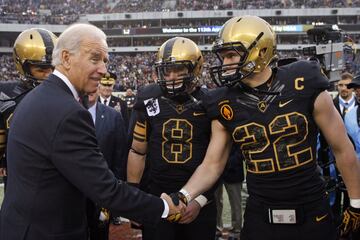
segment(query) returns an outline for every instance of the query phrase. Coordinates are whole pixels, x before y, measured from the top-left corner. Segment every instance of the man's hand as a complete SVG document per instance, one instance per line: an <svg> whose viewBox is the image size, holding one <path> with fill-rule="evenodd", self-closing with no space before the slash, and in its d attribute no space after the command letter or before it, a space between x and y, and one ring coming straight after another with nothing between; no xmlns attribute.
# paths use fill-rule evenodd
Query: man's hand
<svg viewBox="0 0 360 240"><path fill-rule="evenodd" d="M189 204L186 208L184 213L183 213L181 218L179 222L179 223L183 224L187 224L193 222L191 221L195 220L199 213L201 209L201 207L199 203L196 201L194 200L189 203Z"/></svg>
<svg viewBox="0 0 360 240"><path fill-rule="evenodd" d="M169 196L168 194L164 193L161 194L161 198L165 200L168 203L169 207L169 213L167 219L168 221L173 222L178 222L181 218L182 214L185 210L187 202L186 198L182 193L178 192L176 193L169 194L171 195Z"/></svg>
<svg viewBox="0 0 360 240"><path fill-rule="evenodd" d="M340 236L343 237L347 236L350 232L355 232L360 230L360 208L354 208L350 206L344 211L343 216L342 224L340 226Z"/></svg>

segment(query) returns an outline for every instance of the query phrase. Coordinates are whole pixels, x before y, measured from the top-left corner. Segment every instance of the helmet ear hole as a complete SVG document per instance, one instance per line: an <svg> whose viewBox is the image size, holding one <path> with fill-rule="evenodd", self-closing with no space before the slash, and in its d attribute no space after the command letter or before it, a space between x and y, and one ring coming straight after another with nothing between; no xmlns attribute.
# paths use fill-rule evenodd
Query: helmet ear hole
<svg viewBox="0 0 360 240"><path fill-rule="evenodd" d="M259 56L260 58L264 58L266 56L267 48L264 48L259 51Z"/></svg>

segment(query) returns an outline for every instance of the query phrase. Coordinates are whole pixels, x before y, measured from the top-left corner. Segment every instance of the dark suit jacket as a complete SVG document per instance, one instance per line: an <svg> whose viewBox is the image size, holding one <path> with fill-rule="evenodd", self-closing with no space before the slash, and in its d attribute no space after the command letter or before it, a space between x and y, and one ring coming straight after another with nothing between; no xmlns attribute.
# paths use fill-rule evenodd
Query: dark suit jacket
<svg viewBox="0 0 360 240"><path fill-rule="evenodd" d="M340 109L339 96L340 95L337 95L333 100L334 105L336 109L340 114L341 116L342 114Z"/></svg>
<svg viewBox="0 0 360 240"><path fill-rule="evenodd" d="M33 240L45 239L68 240L86 240L86 197L117 214L147 224L156 224L160 219L164 208L162 200L156 197L149 195L118 181L108 167L99 149L90 113L75 100L70 90L63 81L54 75L50 75L49 79L29 93L18 106L13 117L8 140L8 185L1 211L0 221L0 240L18 240L22 239Z"/></svg>
<svg viewBox="0 0 360 240"><path fill-rule="evenodd" d="M129 121L128 110L126 102L115 96L111 95L110 100L108 105L113 108L118 104L116 103L120 103L120 111L125 123L126 129L127 130L129 125ZM99 97L99 101L100 103L100 99Z"/></svg>
<svg viewBox="0 0 360 240"><path fill-rule="evenodd" d="M343 117L342 114L341 109L340 111L339 95L337 95L333 100L334 105L335 107L342 117ZM355 101L355 105L358 105L357 101Z"/></svg>
<svg viewBox="0 0 360 240"><path fill-rule="evenodd" d="M128 150L127 143L127 133L125 129L125 124L121 114L112 108L100 103L97 103L96 110L96 119L95 124L96 134L100 149L110 168L118 179L125 180L125 172L127 157Z"/></svg>

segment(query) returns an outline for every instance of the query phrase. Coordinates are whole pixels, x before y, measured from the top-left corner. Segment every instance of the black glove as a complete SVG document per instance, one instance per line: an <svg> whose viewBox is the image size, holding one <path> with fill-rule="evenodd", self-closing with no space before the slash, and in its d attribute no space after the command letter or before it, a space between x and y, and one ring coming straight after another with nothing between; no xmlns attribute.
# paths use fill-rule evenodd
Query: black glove
<svg viewBox="0 0 360 240"><path fill-rule="evenodd" d="M172 193L169 195L171 198L175 206L178 206L181 200L186 206L188 204L186 196L183 193L179 192L175 192L177 193ZM180 221L181 217L181 213L177 213L168 216L167 219L170 222L176 222Z"/></svg>
<svg viewBox="0 0 360 240"><path fill-rule="evenodd" d="M343 216L342 224L340 226L340 236L343 237L347 236L350 232L354 232L359 231L360 227L360 208L354 208L350 206L344 211Z"/></svg>
<svg viewBox="0 0 360 240"><path fill-rule="evenodd" d="M187 203L188 204L186 196L182 193L181 192L177 192L175 193L171 193L170 196L175 206L178 206L179 205L179 201L183 202L187 207Z"/></svg>

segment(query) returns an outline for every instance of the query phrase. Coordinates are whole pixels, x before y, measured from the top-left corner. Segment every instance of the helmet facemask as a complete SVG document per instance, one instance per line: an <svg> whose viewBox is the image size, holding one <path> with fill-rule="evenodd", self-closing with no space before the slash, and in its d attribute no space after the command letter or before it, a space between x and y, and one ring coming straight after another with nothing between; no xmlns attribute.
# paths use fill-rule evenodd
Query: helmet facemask
<svg viewBox="0 0 360 240"><path fill-rule="evenodd" d="M232 42L223 44L221 41L215 43L212 50L216 55L220 63L219 65L212 66L210 69L210 74L215 84L220 87L223 86L231 87L235 85L252 74L256 69L256 61L249 61L249 56L263 35L262 31L251 44L247 49L241 42ZM239 56L239 60L240 61L228 64L224 64L224 60L223 56L225 51L230 51L235 54Z"/></svg>
<svg viewBox="0 0 360 240"><path fill-rule="evenodd" d="M158 78L158 83L161 88L163 92L165 97L172 98L182 95L190 94L194 86L195 82L194 83L195 77L193 73L196 66L193 65L191 61L185 60L181 61L175 61L165 62L161 61L155 64L155 67Z"/></svg>

